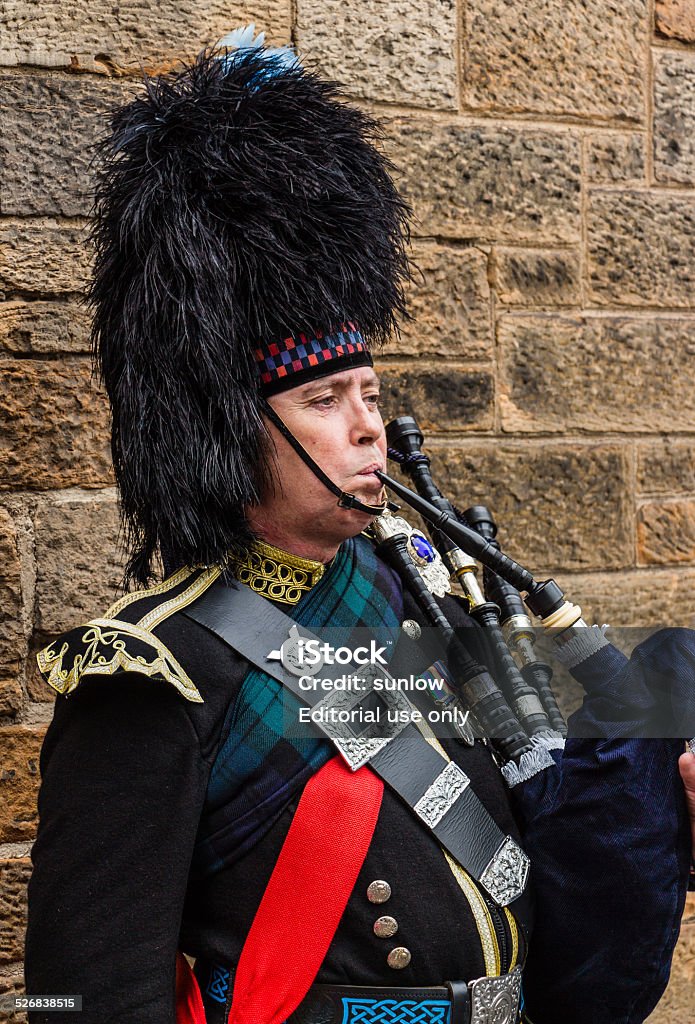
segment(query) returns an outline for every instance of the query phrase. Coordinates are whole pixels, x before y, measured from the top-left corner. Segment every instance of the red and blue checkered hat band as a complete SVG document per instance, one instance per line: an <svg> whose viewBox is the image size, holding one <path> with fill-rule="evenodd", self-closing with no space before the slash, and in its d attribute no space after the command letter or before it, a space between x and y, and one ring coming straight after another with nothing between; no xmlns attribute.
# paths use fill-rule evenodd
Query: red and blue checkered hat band
<svg viewBox="0 0 695 1024"><path fill-rule="evenodd" d="M254 351L259 371L262 392L265 397L327 375L361 365L373 365L372 357L357 326L348 321L330 334L318 332L313 337L303 334L268 343L263 343Z"/></svg>

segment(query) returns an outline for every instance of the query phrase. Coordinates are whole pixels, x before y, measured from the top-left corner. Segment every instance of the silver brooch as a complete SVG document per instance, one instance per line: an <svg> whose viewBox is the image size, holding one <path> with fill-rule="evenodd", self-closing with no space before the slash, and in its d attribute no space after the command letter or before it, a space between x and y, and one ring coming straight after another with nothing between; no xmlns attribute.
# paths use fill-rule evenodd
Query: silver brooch
<svg viewBox="0 0 695 1024"><path fill-rule="evenodd" d="M372 522L371 528L377 541L381 542L398 534L406 534L408 553L427 587L435 596L442 597L451 592L450 574L437 550L429 539L419 530L413 527L402 517L394 516L387 511Z"/></svg>

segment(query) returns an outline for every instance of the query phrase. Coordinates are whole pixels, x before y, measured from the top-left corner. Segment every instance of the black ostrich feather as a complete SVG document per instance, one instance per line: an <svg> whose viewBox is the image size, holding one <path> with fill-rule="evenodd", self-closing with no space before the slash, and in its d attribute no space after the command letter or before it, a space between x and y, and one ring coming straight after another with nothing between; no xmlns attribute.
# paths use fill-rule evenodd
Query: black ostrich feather
<svg viewBox="0 0 695 1024"><path fill-rule="evenodd" d="M297 65L276 68L262 48L238 52L225 68L219 50L206 50L176 73L146 79L143 95L110 113L107 136L98 143L91 239L97 253L87 300L93 314L92 339L97 365L111 402L113 459L130 553L126 577L147 582L158 548L177 564L212 564L251 539L243 508L258 501L268 474L268 458L253 350L258 343L300 332L331 331L346 320L357 321L366 340L376 347L385 341L405 314L403 284L410 274L406 253L409 209L392 184L389 163L377 148L381 130L376 121L341 101L338 86Z"/></svg>

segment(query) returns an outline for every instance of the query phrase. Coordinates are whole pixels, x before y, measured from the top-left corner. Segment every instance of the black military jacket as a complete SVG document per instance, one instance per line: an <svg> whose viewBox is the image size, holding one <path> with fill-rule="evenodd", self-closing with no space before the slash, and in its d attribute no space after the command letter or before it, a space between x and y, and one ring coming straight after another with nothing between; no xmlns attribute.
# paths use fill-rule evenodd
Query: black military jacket
<svg viewBox="0 0 695 1024"><path fill-rule="evenodd" d="M28 994L82 994L81 1014L29 1013L32 1024L70 1019L85 1024L175 1024L175 959L177 950L216 963L235 965L290 824L296 800L291 803L258 845L229 867L200 882L192 882L190 868L210 773L221 742L225 713L238 694L249 665L227 645L178 610L170 611L150 629L167 672L148 675L153 659L140 653L142 671L124 657L117 672L85 675L71 694L59 695L41 753L40 825L33 849L25 965ZM502 973L526 958L523 929L481 897L466 898L435 838L387 786L370 849L316 981L342 984L423 986L481 977L492 961ZM473 789L505 834L520 839L505 783L488 747L478 740L472 748L456 740L442 740L443 747L470 777ZM155 587L116 613L120 622L135 623L152 608L155 622L163 602ZM388 904L375 905L367 899L367 886L379 878L392 886ZM448 596L441 604L454 625L471 624L461 602ZM398 920L395 938L379 938L372 925L384 912ZM397 944L411 952L409 966L397 971L387 966L387 954ZM423 623L422 614L406 593L405 616ZM203 702L186 699L187 680L193 682ZM61 651L61 638L51 646L54 656ZM137 653L137 636L128 640Z"/></svg>

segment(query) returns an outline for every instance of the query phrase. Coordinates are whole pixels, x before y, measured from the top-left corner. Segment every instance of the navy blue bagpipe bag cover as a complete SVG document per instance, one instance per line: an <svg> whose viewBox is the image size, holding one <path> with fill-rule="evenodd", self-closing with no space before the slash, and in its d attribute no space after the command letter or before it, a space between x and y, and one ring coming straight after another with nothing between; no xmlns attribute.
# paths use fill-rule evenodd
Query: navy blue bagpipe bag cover
<svg viewBox="0 0 695 1024"><path fill-rule="evenodd" d="M691 835L683 785L677 763L686 739L695 735L695 630L662 629L637 646L629 659L609 643L570 670L586 692L581 708L569 718L565 751L551 751L555 765L512 788L512 798L524 832L524 847L530 856L536 897L534 935L524 976L525 1003L530 1019L541 1024L639 1024L650 1014L666 987L685 902L691 855Z"/></svg>

